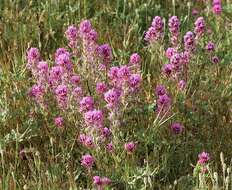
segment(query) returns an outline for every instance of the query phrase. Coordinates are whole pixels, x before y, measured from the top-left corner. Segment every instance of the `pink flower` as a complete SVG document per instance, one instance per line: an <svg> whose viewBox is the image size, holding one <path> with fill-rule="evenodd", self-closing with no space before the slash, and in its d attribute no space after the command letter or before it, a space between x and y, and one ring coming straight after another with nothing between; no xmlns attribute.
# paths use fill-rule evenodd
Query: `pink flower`
<svg viewBox="0 0 232 190"><path fill-rule="evenodd" d="M96 85L96 90L98 94L104 94L107 90L107 85L106 84L102 82L98 82Z"/></svg>
<svg viewBox="0 0 232 190"><path fill-rule="evenodd" d="M124 147L124 148L127 152L128 153L130 154L134 152L136 147L135 143L133 142L129 142L125 144Z"/></svg>
<svg viewBox="0 0 232 190"><path fill-rule="evenodd" d="M129 87L133 90L135 90L139 88L141 84L142 79L140 75L138 74L133 74L129 77L128 84L129 82Z"/></svg>
<svg viewBox="0 0 232 190"><path fill-rule="evenodd" d="M180 80L178 84L178 88L181 90L184 90L186 86L186 82L184 80Z"/></svg>
<svg viewBox="0 0 232 190"><path fill-rule="evenodd" d="M40 53L38 49L33 47L31 48L27 51L27 59L29 63L35 63L39 61L40 57Z"/></svg>
<svg viewBox="0 0 232 190"><path fill-rule="evenodd" d="M73 75L70 80L71 84L75 86L79 84L80 82L80 76L76 75Z"/></svg>
<svg viewBox="0 0 232 190"><path fill-rule="evenodd" d="M88 97L83 97L79 104L80 104L80 112L84 112L88 111L93 110L94 106L94 101L92 97L90 96L86 96Z"/></svg>
<svg viewBox="0 0 232 190"><path fill-rule="evenodd" d="M86 112L84 115L85 122L88 126L93 127L97 127L99 128L103 126L103 112L100 110L93 110Z"/></svg>
<svg viewBox="0 0 232 190"><path fill-rule="evenodd" d="M133 65L137 65L141 62L141 58L139 54L137 53L133 53L130 57L130 64Z"/></svg>
<svg viewBox="0 0 232 190"><path fill-rule="evenodd" d="M107 103L107 105L109 108L114 107L115 107L119 104L120 100L121 93L117 90L115 89L111 89L104 94L104 98Z"/></svg>
<svg viewBox="0 0 232 190"><path fill-rule="evenodd" d="M88 169L91 169L94 164L94 159L91 155L87 154L85 155L83 155L81 161L81 165Z"/></svg>
<svg viewBox="0 0 232 190"><path fill-rule="evenodd" d="M76 41L78 36L78 30L74 25L70 25L72 26L69 26L65 33L66 38L70 41Z"/></svg>
<svg viewBox="0 0 232 190"><path fill-rule="evenodd" d="M171 48L169 47L166 51L165 55L166 55L167 58L171 59L172 56L177 53L177 50L175 48Z"/></svg>
<svg viewBox="0 0 232 190"><path fill-rule="evenodd" d="M178 134L182 133L184 127L180 124L178 123L173 123L170 128L171 128L171 130L174 134L178 135Z"/></svg>
<svg viewBox="0 0 232 190"><path fill-rule="evenodd" d="M54 124L55 122L56 127L61 128L63 127L64 119L61 117L59 116L54 119Z"/></svg>
<svg viewBox="0 0 232 190"><path fill-rule="evenodd" d="M210 159L209 154L210 153L204 152L203 152L199 154L198 157L198 163L202 165L208 162L209 162Z"/></svg>

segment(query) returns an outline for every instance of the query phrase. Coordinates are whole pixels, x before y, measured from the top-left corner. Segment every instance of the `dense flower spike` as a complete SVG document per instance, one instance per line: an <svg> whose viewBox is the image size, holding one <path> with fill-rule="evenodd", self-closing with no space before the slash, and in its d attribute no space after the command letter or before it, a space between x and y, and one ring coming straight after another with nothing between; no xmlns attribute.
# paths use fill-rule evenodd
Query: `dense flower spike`
<svg viewBox="0 0 232 190"><path fill-rule="evenodd" d="M70 41L76 41L78 37L78 29L73 25L71 26L69 26L65 33L66 38Z"/></svg>
<svg viewBox="0 0 232 190"><path fill-rule="evenodd" d="M129 87L130 87L132 91L139 89L139 88L141 84L142 79L140 75L138 74L132 74L129 79L128 84L129 82Z"/></svg>
<svg viewBox="0 0 232 190"><path fill-rule="evenodd" d="M60 108L65 109L67 108L68 104L68 89L66 85L59 85L56 89L55 91L57 102Z"/></svg>
<svg viewBox="0 0 232 190"><path fill-rule="evenodd" d="M83 155L81 161L81 165L85 167L87 169L91 169L94 164L94 159L91 155L87 154L85 155Z"/></svg>
<svg viewBox="0 0 232 190"><path fill-rule="evenodd" d="M100 59L101 63L102 64L106 66L110 64L112 60L112 52L111 48L108 44L104 44L102 45L97 47L96 51Z"/></svg>
<svg viewBox="0 0 232 190"><path fill-rule="evenodd" d="M177 50L174 48L169 47L166 51L166 53L165 54L168 59L171 59L172 56L177 53Z"/></svg>
<svg viewBox="0 0 232 190"><path fill-rule="evenodd" d="M102 82L98 82L96 85L96 90L98 94L104 94L107 90L107 85L106 84Z"/></svg>
<svg viewBox="0 0 232 190"><path fill-rule="evenodd" d="M62 128L64 123L64 119L60 116L59 116L55 118L54 121L56 127L61 128Z"/></svg>
<svg viewBox="0 0 232 190"><path fill-rule="evenodd" d="M194 24L195 24L195 27L194 31L197 37L199 37L204 34L206 26L205 27L205 22L203 17L201 17L197 18L197 19Z"/></svg>
<svg viewBox="0 0 232 190"><path fill-rule="evenodd" d="M103 114L101 110L91 110L93 111L89 111L84 114L85 124L86 122L87 126L93 127L97 127L99 128L103 126Z"/></svg>
<svg viewBox="0 0 232 190"><path fill-rule="evenodd" d="M92 97L90 96L86 96L88 97L83 97L80 102L80 112L85 112L93 110L94 106L94 101Z"/></svg>
<svg viewBox="0 0 232 190"><path fill-rule="evenodd" d="M36 63L40 60L40 53L38 49L33 47L31 48L27 51L27 60L29 64Z"/></svg>
<svg viewBox="0 0 232 190"><path fill-rule="evenodd" d="M214 52L215 50L215 44L212 42L208 42L207 47L206 45L206 50L209 52Z"/></svg>
<svg viewBox="0 0 232 190"><path fill-rule="evenodd" d="M186 86L186 82L184 80L180 80L178 83L178 88L183 91L184 90Z"/></svg>
<svg viewBox="0 0 232 190"><path fill-rule="evenodd" d="M161 17L157 16L153 18L152 25L145 34L145 41L150 42L148 43L153 43L155 41L159 40L163 37L164 33L163 35L164 29L164 23Z"/></svg>
<svg viewBox="0 0 232 190"><path fill-rule="evenodd" d="M193 32L190 31L186 33L184 37L184 42L185 50L190 52L194 50L195 48L195 34L194 36Z"/></svg>
<svg viewBox="0 0 232 190"><path fill-rule="evenodd" d="M117 107L120 102L120 100L121 92L115 89L111 89L104 94L104 98L107 103L107 107L109 108L113 108Z"/></svg>
<svg viewBox="0 0 232 190"><path fill-rule="evenodd" d="M210 153L204 152L203 152L199 154L198 157L198 163L201 164L207 164L205 163L209 162L210 159L209 154Z"/></svg>
<svg viewBox="0 0 232 190"><path fill-rule="evenodd" d="M141 58L139 54L138 53L134 53L130 56L130 61L128 62L132 65L137 65L141 62Z"/></svg>
<svg viewBox="0 0 232 190"><path fill-rule="evenodd" d="M124 148L127 152L128 153L130 154L134 152L136 147L136 144L133 142L127 142L129 143L125 143Z"/></svg>
<svg viewBox="0 0 232 190"><path fill-rule="evenodd" d="M179 34L180 26L180 22L177 16L172 16L169 20L168 24L169 28L169 30L173 36L178 36Z"/></svg>
<svg viewBox="0 0 232 190"><path fill-rule="evenodd" d="M212 9L213 13L217 15L220 15L222 12L222 5L220 0L213 0L212 7L213 5Z"/></svg>
<svg viewBox="0 0 232 190"><path fill-rule="evenodd" d="M167 93L167 92L164 86L162 85L158 85L155 90L156 97L157 96L161 96Z"/></svg>
<svg viewBox="0 0 232 190"><path fill-rule="evenodd" d="M173 123L170 128L171 128L171 130L174 134L178 135L176 134L181 134L183 130L184 127L179 123Z"/></svg>

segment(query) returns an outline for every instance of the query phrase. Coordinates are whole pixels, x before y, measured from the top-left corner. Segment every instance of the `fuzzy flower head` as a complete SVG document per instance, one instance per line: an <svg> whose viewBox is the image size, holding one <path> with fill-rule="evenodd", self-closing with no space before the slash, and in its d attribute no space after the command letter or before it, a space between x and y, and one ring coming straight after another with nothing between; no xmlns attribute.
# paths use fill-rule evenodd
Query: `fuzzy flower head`
<svg viewBox="0 0 232 190"><path fill-rule="evenodd" d="M177 16L172 16L169 20L168 24L170 33L175 36L179 35L180 23L180 22Z"/></svg>
<svg viewBox="0 0 232 190"><path fill-rule="evenodd" d="M104 98L107 103L107 107L110 108L117 107L120 102L120 98L121 94L117 89L111 89L104 94Z"/></svg>
<svg viewBox="0 0 232 190"><path fill-rule="evenodd" d="M158 101L157 102L159 107L164 108L169 108L169 107L171 103L171 98L166 94L159 96Z"/></svg>
<svg viewBox="0 0 232 190"><path fill-rule="evenodd" d="M130 64L133 65L137 65L141 62L141 58L139 54L137 53L133 53L130 57Z"/></svg>
<svg viewBox="0 0 232 190"><path fill-rule="evenodd" d="M216 64L220 63L218 62L220 61L218 56L213 56L211 60L212 60L212 63Z"/></svg>
<svg viewBox="0 0 232 190"><path fill-rule="evenodd" d="M107 151L111 153L113 152L114 148L112 141L110 144L109 142L106 146Z"/></svg>
<svg viewBox="0 0 232 190"><path fill-rule="evenodd" d="M215 50L215 44L212 42L208 42L207 47L206 45L206 50L209 52L214 52Z"/></svg>
<svg viewBox="0 0 232 190"><path fill-rule="evenodd" d="M169 47L166 51L166 53L165 54L168 59L171 59L172 56L177 53L177 50L174 48Z"/></svg>
<svg viewBox="0 0 232 190"><path fill-rule="evenodd" d="M72 64L70 56L68 53L63 53L65 54L61 54L57 57L56 62L56 64L64 67L69 70L72 68Z"/></svg>
<svg viewBox="0 0 232 190"><path fill-rule="evenodd" d="M79 28L79 33L82 38L83 38L91 32L92 28L91 22L88 20L84 20L80 23Z"/></svg>
<svg viewBox="0 0 232 190"><path fill-rule="evenodd" d="M209 153L205 152L203 152L199 154L198 157L198 163L202 165L207 163L208 161L209 163L210 158Z"/></svg>
<svg viewBox="0 0 232 190"><path fill-rule="evenodd" d="M59 128L62 128L64 123L64 119L61 117L59 116L55 118L54 121L55 126Z"/></svg>
<svg viewBox="0 0 232 190"><path fill-rule="evenodd" d="M92 110L93 110L94 106L94 101L92 97L90 96L86 96L88 97L83 97L79 104L80 104L80 112L86 112Z"/></svg>
<svg viewBox="0 0 232 190"><path fill-rule="evenodd" d="M131 73L130 68L126 65L124 65L120 67L118 71L118 79L119 77L122 81L123 80L127 81L131 75Z"/></svg>
<svg viewBox="0 0 232 190"><path fill-rule="evenodd" d="M201 36L205 31L205 26L206 28L205 23L205 21L203 17L199 17L199 19L198 17L194 24L195 26L195 27L194 31L197 36Z"/></svg>
<svg viewBox="0 0 232 190"><path fill-rule="evenodd" d="M135 151L136 147L136 144L133 142L129 142L124 144L124 148L127 152L127 153L131 154Z"/></svg>
<svg viewBox="0 0 232 190"><path fill-rule="evenodd" d="M96 85L96 90L98 94L104 94L107 90L107 85L106 84L102 82L98 82Z"/></svg>
<svg viewBox="0 0 232 190"><path fill-rule="evenodd" d="M69 26L67 30L65 31L65 35L68 40L71 41L76 41L78 36L78 30L74 25L70 25L72 26Z"/></svg>
<svg viewBox="0 0 232 190"><path fill-rule="evenodd" d="M190 52L194 50L195 48L195 36L193 32L190 31L186 33L184 37L184 43L185 49L186 51L190 51Z"/></svg>
<svg viewBox="0 0 232 190"><path fill-rule="evenodd" d="M162 72L165 76L170 77L173 72L174 68L175 67L171 64L165 64L164 66L163 64L162 71Z"/></svg>
<svg viewBox="0 0 232 190"><path fill-rule="evenodd" d="M28 63L37 63L39 61L40 57L40 53L38 49L39 48L35 48L34 47L30 48L27 52L27 57Z"/></svg>
<svg viewBox="0 0 232 190"><path fill-rule="evenodd" d="M93 179L93 184L99 186L103 185L102 184L102 180L100 176L94 176Z"/></svg>
<svg viewBox="0 0 232 190"><path fill-rule="evenodd" d="M61 54L65 54L69 55L69 52L64 48L58 48L55 53L55 61Z"/></svg>
<svg viewBox="0 0 232 190"><path fill-rule="evenodd" d="M38 62L37 69L38 69L38 73L41 77L45 77L46 74L47 76L49 68L47 62L43 61L39 61L41 62Z"/></svg>
<svg viewBox="0 0 232 190"><path fill-rule="evenodd" d="M155 16L153 19L152 23L152 27L154 27L156 31L163 32L164 28L164 23L162 18L158 16Z"/></svg>
<svg viewBox="0 0 232 190"><path fill-rule="evenodd" d="M81 161L81 165L85 167L87 169L91 169L94 164L94 159L91 155L87 154L85 155L83 155Z"/></svg>
<svg viewBox="0 0 232 190"><path fill-rule="evenodd" d="M86 122L87 126L93 127L97 127L99 128L103 126L103 112L100 110L91 110L93 111L89 111L84 114L85 124Z"/></svg>
<svg viewBox="0 0 232 190"><path fill-rule="evenodd" d="M78 75L73 75L70 80L71 84L75 86L77 86L80 82L80 76Z"/></svg>
<svg viewBox="0 0 232 190"><path fill-rule="evenodd" d="M140 87L142 79L140 75L141 74L132 74L129 79L128 81L129 85L129 87L133 90L131 91L136 90Z"/></svg>
<svg viewBox="0 0 232 190"><path fill-rule="evenodd" d="M215 15L220 15L222 12L222 5L220 4L217 4L213 5L213 6L212 10Z"/></svg>
<svg viewBox="0 0 232 190"><path fill-rule="evenodd" d="M162 85L158 85L155 90L156 97L157 96L161 96L167 93L167 92L164 86Z"/></svg>
<svg viewBox="0 0 232 190"><path fill-rule="evenodd" d="M173 123L170 128L171 128L171 131L175 134L177 135L182 133L184 127L179 123Z"/></svg>
<svg viewBox="0 0 232 190"><path fill-rule="evenodd" d="M102 63L100 64L107 65L110 63L111 63L113 57L112 54L112 50L110 46L108 45L110 44L104 44L99 46L98 46L96 50L97 54L99 57Z"/></svg>

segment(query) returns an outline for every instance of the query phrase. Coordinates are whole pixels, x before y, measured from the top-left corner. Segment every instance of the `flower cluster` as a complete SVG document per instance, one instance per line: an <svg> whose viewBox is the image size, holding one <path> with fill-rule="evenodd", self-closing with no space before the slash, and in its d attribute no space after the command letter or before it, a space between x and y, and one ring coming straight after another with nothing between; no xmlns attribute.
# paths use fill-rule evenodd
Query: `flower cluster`
<svg viewBox="0 0 232 190"><path fill-rule="evenodd" d="M212 9L213 13L217 15L220 15L222 12L222 7L221 0L213 0L212 7L213 5Z"/></svg>
<svg viewBox="0 0 232 190"><path fill-rule="evenodd" d="M107 186L111 184L111 180L107 177L94 176L93 179L93 184L97 186L98 190L103 190L105 186Z"/></svg>
<svg viewBox="0 0 232 190"><path fill-rule="evenodd" d="M164 23L162 18L158 16L155 16L152 22L152 24L150 28L149 28L147 32L146 30L145 36L144 38L146 42L152 43L159 40L163 38L164 32Z"/></svg>

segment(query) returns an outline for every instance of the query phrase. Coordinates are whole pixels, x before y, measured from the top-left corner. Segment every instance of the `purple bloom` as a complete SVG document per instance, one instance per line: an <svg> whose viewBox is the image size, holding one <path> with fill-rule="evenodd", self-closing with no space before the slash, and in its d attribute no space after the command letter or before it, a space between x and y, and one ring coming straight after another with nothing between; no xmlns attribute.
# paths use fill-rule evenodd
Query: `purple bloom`
<svg viewBox="0 0 232 190"><path fill-rule="evenodd" d="M85 146L89 148L93 148L94 146L94 142L92 137L90 136L85 136L84 143Z"/></svg>
<svg viewBox="0 0 232 190"><path fill-rule="evenodd" d="M102 82L98 82L96 85L96 89L97 93L102 94L104 94L107 90L107 85L106 84Z"/></svg>
<svg viewBox="0 0 232 190"><path fill-rule="evenodd" d="M165 54L167 58L171 59L172 56L177 53L177 50L174 48L169 47L168 49L167 49Z"/></svg>
<svg viewBox="0 0 232 190"><path fill-rule="evenodd" d="M82 93L82 88L81 87L77 87L73 89L72 94L75 98L77 100L79 100L82 95L83 91Z"/></svg>
<svg viewBox="0 0 232 190"><path fill-rule="evenodd" d="M79 33L82 38L86 36L92 29L91 22L88 20L84 20L80 23L79 28Z"/></svg>
<svg viewBox="0 0 232 190"><path fill-rule="evenodd" d="M39 61L40 57L40 53L38 49L33 47L31 48L27 51L27 57L28 63L37 63Z"/></svg>
<svg viewBox="0 0 232 190"><path fill-rule="evenodd" d="M93 110L94 106L94 101L92 97L90 96L86 96L88 97L83 97L81 101L80 102L80 112L85 112Z"/></svg>
<svg viewBox="0 0 232 190"><path fill-rule="evenodd" d="M45 91L43 86L38 84L36 84L32 86L29 92L29 95L33 98L34 98L37 103L43 103L43 98Z"/></svg>
<svg viewBox="0 0 232 190"><path fill-rule="evenodd" d="M128 80L131 75L131 73L130 68L126 65L124 65L120 67L118 71L118 78L120 78L122 80Z"/></svg>
<svg viewBox="0 0 232 190"><path fill-rule="evenodd" d="M212 59L212 63L217 64L218 64L220 60L219 60L218 56L213 56Z"/></svg>
<svg viewBox="0 0 232 190"><path fill-rule="evenodd" d="M212 9L214 14L219 15L222 13L222 8L221 4L215 4L214 6L213 4L213 9Z"/></svg>
<svg viewBox="0 0 232 190"><path fill-rule="evenodd" d="M167 93L167 92L164 86L162 85L158 85L155 90L156 97L157 96L161 96Z"/></svg>
<svg viewBox="0 0 232 190"><path fill-rule="evenodd" d="M173 123L170 128L171 128L172 132L177 135L178 134L182 133L184 127L179 123Z"/></svg>
<svg viewBox="0 0 232 190"><path fill-rule="evenodd" d="M187 51L182 52L180 53L181 59L181 63L185 65L187 65L190 61L190 53Z"/></svg>
<svg viewBox="0 0 232 190"><path fill-rule="evenodd" d="M105 127L102 129L102 132L103 136L107 138L108 137L111 135L111 132L109 128Z"/></svg>
<svg viewBox="0 0 232 190"><path fill-rule="evenodd" d="M107 65L110 63L111 63L112 59L113 55L112 57L112 52L111 47L107 44L102 44L104 45L98 46L98 48L96 50L98 55L100 58L102 62L102 64Z"/></svg>
<svg viewBox="0 0 232 190"><path fill-rule="evenodd" d="M198 157L198 163L202 165L208 162L210 159L209 153L205 152L203 152L199 154Z"/></svg>
<svg viewBox="0 0 232 190"><path fill-rule="evenodd" d="M63 53L65 54L61 54L57 57L56 62L57 65L63 66L67 69L70 70L72 67L72 63L70 57L71 56L67 53Z"/></svg>
<svg viewBox="0 0 232 190"><path fill-rule="evenodd" d="M181 57L179 53L177 53L175 54L171 57L170 62L174 67L176 69L178 69L180 67L182 59L181 61Z"/></svg>
<svg viewBox="0 0 232 190"><path fill-rule="evenodd" d="M81 165L88 169L91 169L94 163L94 159L91 155L87 154L85 155L83 155L81 161Z"/></svg>
<svg viewBox="0 0 232 190"><path fill-rule="evenodd" d="M107 103L107 107L111 108L113 107L117 107L118 103L119 105L120 99L121 94L115 89L111 89L104 94L104 98Z"/></svg>
<svg viewBox="0 0 232 190"><path fill-rule="evenodd" d="M80 82L80 76L76 75L73 75L70 80L71 84L73 84L75 86L79 84Z"/></svg>
<svg viewBox="0 0 232 190"><path fill-rule="evenodd" d="M152 23L152 27L154 27L156 31L163 32L164 28L164 23L161 17L157 16L156 15L153 19Z"/></svg>
<svg viewBox="0 0 232 190"><path fill-rule="evenodd" d="M79 142L84 145L85 144L86 136L85 134L80 134L79 137Z"/></svg>
<svg viewBox="0 0 232 190"><path fill-rule="evenodd" d="M195 26L195 27L194 31L197 36L201 36L205 31L205 22L203 17L199 17L199 19L198 17L194 24Z"/></svg>
<svg viewBox="0 0 232 190"><path fill-rule="evenodd" d="M65 109L67 108L68 98L68 89L66 85L59 85L56 89L55 91L57 102L60 108Z"/></svg>
<svg viewBox="0 0 232 190"><path fill-rule="evenodd" d="M113 150L114 148L112 143L110 143L106 145L106 148L110 153L114 151Z"/></svg>
<svg viewBox="0 0 232 190"><path fill-rule="evenodd" d="M133 65L137 65L141 62L141 58L139 54L137 53L133 53L130 57L130 64Z"/></svg>
<svg viewBox="0 0 232 190"><path fill-rule="evenodd" d="M130 89L131 87L133 91L134 90L135 90L139 88L141 84L142 79L140 75L141 74L132 74L129 79L128 81Z"/></svg>
<svg viewBox="0 0 232 190"><path fill-rule="evenodd" d="M159 108L162 109L166 110L167 108L168 110L171 104L171 98L166 94L163 95L159 96L158 99L157 103Z"/></svg>
<svg viewBox="0 0 232 190"><path fill-rule="evenodd" d="M78 36L78 29L73 25L71 26L69 26L65 33L66 38L70 41L76 41Z"/></svg>
<svg viewBox="0 0 232 190"><path fill-rule="evenodd" d="M61 117L59 116L55 118L54 121L56 127L61 128L63 127L64 119Z"/></svg>
<svg viewBox="0 0 232 190"><path fill-rule="evenodd" d="M135 143L133 142L129 142L125 144L124 147L124 148L127 152L128 153L130 154L134 152L136 147Z"/></svg>
<svg viewBox="0 0 232 190"><path fill-rule="evenodd" d="M93 111L89 111L84 114L85 123L89 126L92 127L96 127L101 128L103 125L103 112L100 110L91 110Z"/></svg>
<svg viewBox="0 0 232 190"><path fill-rule="evenodd" d="M37 68L39 72L39 74L42 74L43 75L48 73L48 66L47 62L43 61L39 61L41 62L38 62Z"/></svg>
<svg viewBox="0 0 232 190"><path fill-rule="evenodd" d="M177 16L172 16L169 20L168 27L169 25L169 30L173 36L178 36L179 35L180 23L180 22Z"/></svg>
<svg viewBox="0 0 232 190"><path fill-rule="evenodd" d="M164 66L163 64L162 71L167 77L170 77L173 71L174 67L172 64L165 64Z"/></svg>
<svg viewBox="0 0 232 190"><path fill-rule="evenodd" d="M213 42L209 42L206 47L206 49L208 52L212 52L215 51L215 44Z"/></svg>
<svg viewBox="0 0 232 190"><path fill-rule="evenodd" d="M94 176L93 179L93 184L99 186L103 185L102 184L102 180L100 176Z"/></svg>
<svg viewBox="0 0 232 190"><path fill-rule="evenodd" d="M186 33L184 37L184 42L185 50L188 51L193 51L195 48L195 38L194 34L190 31Z"/></svg>
<svg viewBox="0 0 232 190"><path fill-rule="evenodd" d="M65 54L69 55L69 52L64 48L58 48L55 53L55 61L61 54Z"/></svg>

